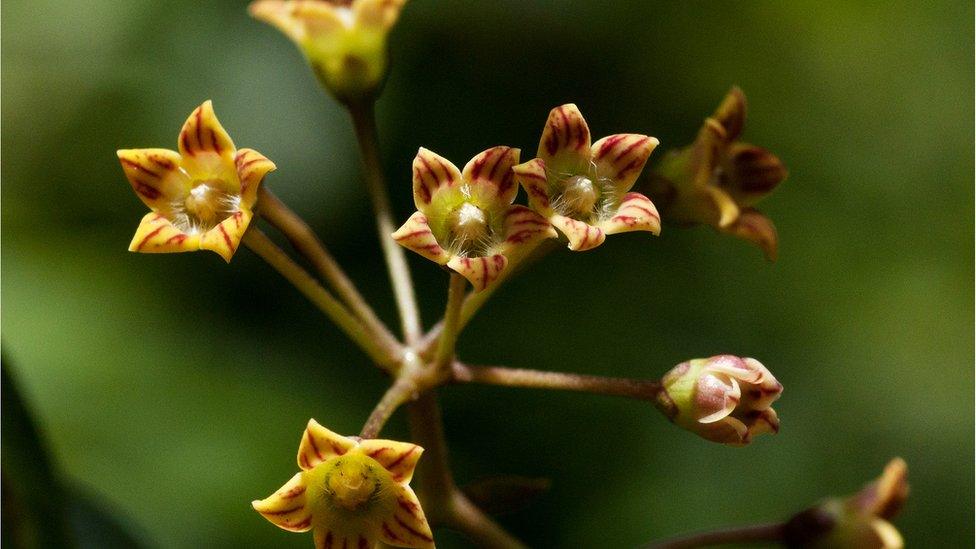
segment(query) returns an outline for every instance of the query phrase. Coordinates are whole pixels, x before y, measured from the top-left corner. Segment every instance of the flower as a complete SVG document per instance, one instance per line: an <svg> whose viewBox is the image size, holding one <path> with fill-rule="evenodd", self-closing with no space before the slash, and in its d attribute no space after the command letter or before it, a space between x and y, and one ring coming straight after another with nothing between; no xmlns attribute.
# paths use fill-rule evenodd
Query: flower
<svg viewBox="0 0 976 549"><path fill-rule="evenodd" d="M123 169L136 194L152 211L143 218L129 246L130 252L161 253L192 251L202 249L213 250L229 263L253 215L252 209L256 201L258 187L267 173L275 169L274 163L253 149L237 149L215 115L209 99L192 112L180 132L177 152L165 149L130 149L116 151Z"/></svg>
<svg viewBox="0 0 976 549"><path fill-rule="evenodd" d="M544 239L556 237L556 233L545 219L526 207L512 204L518 190L513 178L512 167L518 163L520 150L505 146L499 146L484 151L471 159L461 172L454 164L431 151L421 147L413 163L413 193L417 210L392 236L399 244L457 272L469 280L476 291L481 291L498 279L512 258L531 249Z"/></svg>
<svg viewBox="0 0 976 549"><path fill-rule="evenodd" d="M406 0L258 0L250 4L249 11L252 16L273 25L299 46L322 83L341 100L348 101L377 92L384 79L388 69L387 35L395 23Z"/></svg>
<svg viewBox="0 0 976 549"><path fill-rule="evenodd" d="M896 516L907 500L909 489L907 481L907 464L900 458L894 458L886 466L881 476L858 492L846 498L831 498L796 515L787 522L784 531L785 541L792 547L813 548L868 549L900 549L904 547L904 542L900 533L889 521Z"/></svg>
<svg viewBox="0 0 976 549"><path fill-rule="evenodd" d="M570 249L577 251L589 250L602 244L606 235L632 231L648 231L656 235L660 233L660 217L654 204L644 195L630 191L658 142L655 138L637 134L616 134L601 139L591 145L590 130L575 104L565 104L551 111L541 138L536 158L513 168L517 179L527 192L530 207L544 216L567 237Z"/></svg>
<svg viewBox="0 0 976 549"><path fill-rule="evenodd" d="M680 223L710 225L721 231L749 241L759 246L770 260L775 260L778 249L778 236L773 222L754 208L755 204L774 190L788 175L781 161L767 149L738 141L745 124L746 108L745 96L739 88L733 87L712 116L706 119L694 143L682 149L668 153L648 182L650 193L661 206L666 219Z"/></svg>
<svg viewBox="0 0 976 549"><path fill-rule="evenodd" d="M759 361L751 358L741 358L730 355L720 355L705 359L695 359L677 365L661 379L661 386L655 403L672 422L708 440L736 446L747 445L756 435L768 432L778 432L779 422L771 404L780 397L783 387Z"/></svg>
<svg viewBox="0 0 976 549"><path fill-rule="evenodd" d="M327 429L311 418L302 437L298 453L298 465L302 470L269 497L252 502L252 507L271 522L283 529L296 532L312 530L316 548L371 548L378 542L401 547L434 547L432 533L416 495L408 485L423 449L415 444L385 440L341 436Z"/></svg>

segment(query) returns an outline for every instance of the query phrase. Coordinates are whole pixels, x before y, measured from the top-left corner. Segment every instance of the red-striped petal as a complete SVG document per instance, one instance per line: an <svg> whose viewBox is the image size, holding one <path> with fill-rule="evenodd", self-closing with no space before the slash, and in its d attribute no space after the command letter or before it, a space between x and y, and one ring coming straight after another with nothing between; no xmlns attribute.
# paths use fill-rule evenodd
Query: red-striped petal
<svg viewBox="0 0 976 549"><path fill-rule="evenodd" d="M597 170L598 177L602 179L609 179L618 193L623 194L631 189L644 167L650 154L658 144L658 140L649 136L638 134L615 134L599 140L592 146L592 158Z"/></svg>
<svg viewBox="0 0 976 549"><path fill-rule="evenodd" d="M547 168L544 160L537 158L513 167L513 173L516 179L526 191L530 207L541 214L547 216L553 214L550 205L549 186L547 176Z"/></svg>
<svg viewBox="0 0 976 549"><path fill-rule="evenodd" d="M301 441L298 453L298 466L304 470L310 470L321 462L334 457L343 455L351 449L356 446L357 442L350 438L339 435L318 424L314 419L310 419Z"/></svg>
<svg viewBox="0 0 976 549"><path fill-rule="evenodd" d="M238 248L241 240L253 216L252 212L248 209L243 209L234 213L200 236L200 248L214 251L229 263Z"/></svg>
<svg viewBox="0 0 976 549"><path fill-rule="evenodd" d="M551 110L542 135L536 157L543 159L548 168L561 172L578 173L590 162L590 148L591 140L589 128L581 113L575 104L565 104Z"/></svg>
<svg viewBox="0 0 976 549"><path fill-rule="evenodd" d="M117 154L125 174L137 196L148 206L155 210L166 208L172 203L183 199L189 191L190 179L181 168L181 157L177 152L165 149L140 149L118 150Z"/></svg>
<svg viewBox="0 0 976 549"><path fill-rule="evenodd" d="M200 249L200 236L185 233L174 225L171 221L162 215L152 212L143 217L129 246L129 251L145 253L167 253L195 251Z"/></svg>
<svg viewBox="0 0 976 549"><path fill-rule="evenodd" d="M475 292L482 291L499 278L506 267L508 262L506 256L499 254L486 257L452 257L447 264L450 268L465 277L472 285Z"/></svg>
<svg viewBox="0 0 976 549"><path fill-rule="evenodd" d="M484 151L478 154L467 163L462 172L463 180L478 186L490 186L496 189L497 198L506 204L511 204L517 193L517 187L512 169L519 162L520 150L505 146L498 146Z"/></svg>
<svg viewBox="0 0 976 549"><path fill-rule="evenodd" d="M418 211L413 214L392 236L399 244L441 265L446 264L449 259L449 255L437 241L431 230L426 217L423 213Z"/></svg>
<svg viewBox="0 0 976 549"><path fill-rule="evenodd" d="M549 218L553 226L560 230L567 238L569 242L568 247L574 251L584 251L592 249L600 245L604 242L606 235L602 229L595 227L584 222L560 215L555 215Z"/></svg>
<svg viewBox="0 0 976 549"><path fill-rule="evenodd" d="M441 188L451 186L461 181L461 173L453 163L428 149L420 148L413 162L413 188L415 203L420 212L428 213L427 208L433 198L435 192Z"/></svg>
<svg viewBox="0 0 976 549"><path fill-rule="evenodd" d="M308 531L312 526L312 510L307 506L306 495L306 488L303 473L297 473L289 481L273 494L263 500L256 500L252 502L252 507L273 524L283 529L295 532L301 532Z"/></svg>
<svg viewBox="0 0 976 549"><path fill-rule="evenodd" d="M634 231L648 231L655 235L659 234L661 229L660 216L654 204L644 195L637 193L627 193L623 198L619 207L612 217L599 224L606 234L613 234Z"/></svg>
<svg viewBox="0 0 976 549"><path fill-rule="evenodd" d="M252 207L255 202L259 186L267 174L276 169L276 164L254 149L244 148L236 152L235 159L235 166L241 186L241 204L248 208Z"/></svg>
<svg viewBox="0 0 976 549"><path fill-rule="evenodd" d="M373 439L368 439L360 442L359 449L362 453L375 460L388 470L395 481L406 484L411 480L417 463L423 452L423 448L414 444L389 440Z"/></svg>
<svg viewBox="0 0 976 549"><path fill-rule="evenodd" d="M220 180L226 183L228 191L237 192L239 188L234 161L236 150L233 142L216 117L211 101L207 100L193 111L182 128L179 138L179 151L182 157L182 166L195 181Z"/></svg>

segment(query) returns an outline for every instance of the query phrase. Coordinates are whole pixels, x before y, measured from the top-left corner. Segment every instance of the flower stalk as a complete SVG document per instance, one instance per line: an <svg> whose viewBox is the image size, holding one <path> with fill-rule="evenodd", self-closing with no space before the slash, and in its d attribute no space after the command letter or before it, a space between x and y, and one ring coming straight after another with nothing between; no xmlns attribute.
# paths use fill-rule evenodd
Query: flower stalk
<svg viewBox="0 0 976 549"><path fill-rule="evenodd" d="M654 401L661 386L658 381L597 376L569 373L510 368L498 366L477 366L456 362L452 366L452 381L459 383L474 383L509 387L557 390L627 397L641 400Z"/></svg>

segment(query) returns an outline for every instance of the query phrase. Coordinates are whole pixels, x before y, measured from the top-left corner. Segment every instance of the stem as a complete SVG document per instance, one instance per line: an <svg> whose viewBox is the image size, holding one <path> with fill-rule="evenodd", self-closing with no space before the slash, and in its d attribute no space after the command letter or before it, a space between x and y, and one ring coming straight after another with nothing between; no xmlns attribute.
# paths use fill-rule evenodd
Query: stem
<svg viewBox="0 0 976 549"><path fill-rule="evenodd" d="M467 280L462 275L452 272L448 290L448 298L444 316L444 327L440 337L434 364L435 370L442 371L447 369L455 353L455 346L460 330L459 322L467 284Z"/></svg>
<svg viewBox="0 0 976 549"><path fill-rule="evenodd" d="M351 339L370 356L373 361L384 369L390 370L397 361L397 357L374 340L358 319L351 314L339 301L303 268L295 262L258 228L252 227L244 234L243 243L278 271L324 313Z"/></svg>
<svg viewBox="0 0 976 549"><path fill-rule="evenodd" d="M457 362L453 363L453 380L457 382L487 384L511 387L559 390L618 396L650 401L654 399L661 385L656 381L596 376L568 373L509 368L497 366L474 366Z"/></svg>
<svg viewBox="0 0 976 549"><path fill-rule="evenodd" d="M375 337L381 340L381 344L388 349L397 349L401 346L364 299L350 279L330 254L325 246L302 218L289 208L263 185L259 190L260 213L269 223L284 234L296 250L306 257L319 273L333 288L343 301Z"/></svg>
<svg viewBox="0 0 976 549"><path fill-rule="evenodd" d="M405 341L412 346L422 336L422 328L414 290L404 250L390 236L395 230L392 215L392 210L385 183L380 158L373 100L366 100L362 102L352 102L348 104L361 154L367 190L371 197L381 246L385 257L402 325Z"/></svg>
<svg viewBox="0 0 976 549"><path fill-rule="evenodd" d="M365 439L376 438L393 413L416 392L416 385L407 377L401 376L386 392L372 412L363 427L360 436Z"/></svg>
<svg viewBox="0 0 976 549"><path fill-rule="evenodd" d="M784 524L780 523L771 523L703 532L677 537L649 544L645 549L683 549L716 545L736 543L761 542L783 542Z"/></svg>
<svg viewBox="0 0 976 549"><path fill-rule="evenodd" d="M522 542L512 536L493 520L488 517L459 491L455 495L452 508L453 512L448 525L453 527L465 534L470 540L483 547L516 549L526 547Z"/></svg>
<svg viewBox="0 0 976 549"><path fill-rule="evenodd" d="M457 491L448 462L448 452L444 434L441 413L434 390L430 390L422 394L408 409L412 440L424 448L424 459L421 463L422 473L420 480L422 492L434 504L428 507L433 521L442 522L444 518L437 515L443 512L450 494Z"/></svg>

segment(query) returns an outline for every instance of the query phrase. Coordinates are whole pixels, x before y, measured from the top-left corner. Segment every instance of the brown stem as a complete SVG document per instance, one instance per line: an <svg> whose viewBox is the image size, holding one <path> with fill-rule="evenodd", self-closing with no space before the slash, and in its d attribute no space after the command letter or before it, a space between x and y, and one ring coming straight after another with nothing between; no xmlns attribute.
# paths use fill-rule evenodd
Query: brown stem
<svg viewBox="0 0 976 549"><path fill-rule="evenodd" d="M661 385L657 381L607 377L568 373L509 368L497 366L474 366L456 362L452 366L453 380L457 382L487 384L511 387L560 390L619 396L653 401Z"/></svg>
<svg viewBox="0 0 976 549"><path fill-rule="evenodd" d="M467 283L466 279L459 274L452 272L449 283L447 303L445 309L443 329L440 337L434 362L435 370L446 372L454 356L456 342L460 332L459 322Z"/></svg>
<svg viewBox="0 0 976 549"><path fill-rule="evenodd" d="M411 399L416 390L416 386L411 379L401 376L387 391L374 408L361 430L360 437L366 439L376 438L393 413L405 402Z"/></svg>
<svg viewBox="0 0 976 549"><path fill-rule="evenodd" d="M385 347L395 353L400 353L400 345L394 337L363 298L355 286L335 260L322 242L303 219L293 211L263 185L259 191L260 213L269 223L283 233L291 243L293 247L306 257L319 273L333 288L342 300L380 342Z"/></svg>
<svg viewBox="0 0 976 549"><path fill-rule="evenodd" d="M710 531L681 536L648 544L644 549L684 549L734 543L767 542L782 542L784 538L784 523L771 523Z"/></svg>
<svg viewBox="0 0 976 549"><path fill-rule="evenodd" d="M403 329L405 340L409 346L415 344L422 334L422 327L413 285L404 250L390 237L395 229L391 205L384 180L380 158L373 100L367 100L348 104L359 145L368 193L371 197L381 246L385 257Z"/></svg>

